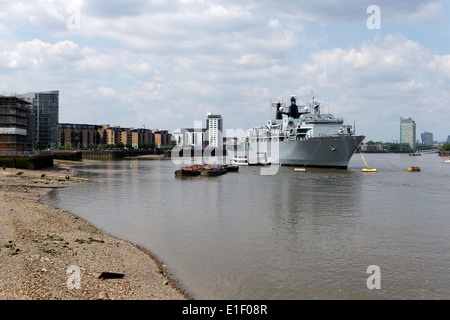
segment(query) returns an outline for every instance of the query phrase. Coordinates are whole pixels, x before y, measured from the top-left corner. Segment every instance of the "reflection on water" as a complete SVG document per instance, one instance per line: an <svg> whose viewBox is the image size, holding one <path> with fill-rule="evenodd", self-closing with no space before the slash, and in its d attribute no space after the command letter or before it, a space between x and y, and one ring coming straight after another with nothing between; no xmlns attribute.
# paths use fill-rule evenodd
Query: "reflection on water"
<svg viewBox="0 0 450 320"><path fill-rule="evenodd" d="M104 231L142 246L153 252L169 266L171 271L197 299L450 299L450 246L448 204L450 166L435 155L417 157L395 154L391 155L365 155L366 162L378 169L378 173L362 173L361 168L365 166L359 154L353 157L348 170L308 169L306 173L295 173L292 168L282 167L275 176L260 176L258 167L241 167L240 172L217 177L174 178L175 167L171 161L128 161L94 162L82 166L79 174L95 179L94 183L74 185L66 189L52 191L44 201L72 212L86 219ZM369 290L366 285L367 267L377 264L381 269L381 290ZM407 173L408 166L422 167L421 173Z"/></svg>

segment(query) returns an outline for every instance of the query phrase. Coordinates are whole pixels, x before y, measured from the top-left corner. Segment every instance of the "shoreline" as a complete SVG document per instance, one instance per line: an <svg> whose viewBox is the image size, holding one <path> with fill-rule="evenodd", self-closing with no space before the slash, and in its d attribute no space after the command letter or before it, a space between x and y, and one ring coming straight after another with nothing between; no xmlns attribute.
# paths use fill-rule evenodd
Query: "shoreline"
<svg viewBox="0 0 450 320"><path fill-rule="evenodd" d="M71 162L62 161L52 167L42 170L0 169L0 260L0 300L191 300L193 299L165 269L163 263L149 251L130 242L114 237L95 227L85 220L69 212L41 203L41 199L52 189L64 188L73 183L89 183L89 179L78 177ZM103 278L99 275L106 272L114 274L113 278ZM75 274L70 270L77 270Z"/></svg>

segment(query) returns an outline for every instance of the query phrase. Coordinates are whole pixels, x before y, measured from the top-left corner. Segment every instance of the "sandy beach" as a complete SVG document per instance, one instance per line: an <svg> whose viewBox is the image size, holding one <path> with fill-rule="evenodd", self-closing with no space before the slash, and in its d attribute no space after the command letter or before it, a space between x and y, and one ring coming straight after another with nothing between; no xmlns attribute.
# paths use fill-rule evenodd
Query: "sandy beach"
<svg viewBox="0 0 450 320"><path fill-rule="evenodd" d="M68 187L72 183L89 183L89 180L77 177L73 167L64 163L55 161L55 166L46 170L0 169L0 300L185 300L190 298L170 276L159 261L148 252L130 243L113 237L97 229L82 219L68 212L40 203L40 199L51 189Z"/></svg>

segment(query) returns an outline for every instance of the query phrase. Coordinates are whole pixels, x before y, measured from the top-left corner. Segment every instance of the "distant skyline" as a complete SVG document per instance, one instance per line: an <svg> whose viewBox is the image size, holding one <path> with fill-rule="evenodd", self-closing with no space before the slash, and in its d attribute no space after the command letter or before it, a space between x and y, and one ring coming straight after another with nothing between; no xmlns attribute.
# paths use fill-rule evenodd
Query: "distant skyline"
<svg viewBox="0 0 450 320"><path fill-rule="evenodd" d="M417 123L417 133L432 132L435 140L444 141L450 134L450 15L449 2L435 0L365 1L288 1L284 0L222 1L176 0L170 2L137 0L126 1L74 0L8 1L0 0L2 11L0 15L0 92L7 94L60 90L60 123L101 123L137 128L142 127L172 130L194 126L195 121L205 121L207 112L223 115L223 129L247 129L264 124L275 115L270 103L280 97L288 102L290 95L296 95L300 104L307 104L313 95L324 103L323 110L345 119L346 125L356 123L357 134L365 134L368 140L388 142L399 139L399 117L411 117ZM376 5L381 11L368 10L370 5Z"/></svg>

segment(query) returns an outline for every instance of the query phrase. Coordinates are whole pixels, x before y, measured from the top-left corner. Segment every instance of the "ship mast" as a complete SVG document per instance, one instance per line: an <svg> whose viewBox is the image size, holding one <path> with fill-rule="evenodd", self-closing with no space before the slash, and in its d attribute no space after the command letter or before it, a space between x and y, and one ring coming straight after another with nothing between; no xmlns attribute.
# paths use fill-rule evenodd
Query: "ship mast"
<svg viewBox="0 0 450 320"><path fill-rule="evenodd" d="M272 107L276 108L276 112L275 119L278 120L282 120L282 116L283 112L282 110L285 104L284 103L282 99L280 99L276 102L272 103Z"/></svg>
<svg viewBox="0 0 450 320"><path fill-rule="evenodd" d="M315 115L320 116L320 103L315 101L315 91L313 90L311 91L313 96L312 98L312 102L311 105L312 109L313 110L309 111Z"/></svg>

